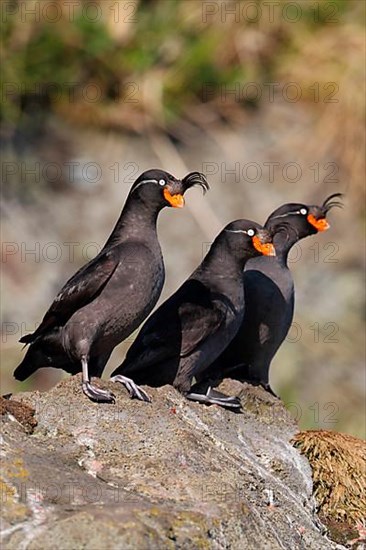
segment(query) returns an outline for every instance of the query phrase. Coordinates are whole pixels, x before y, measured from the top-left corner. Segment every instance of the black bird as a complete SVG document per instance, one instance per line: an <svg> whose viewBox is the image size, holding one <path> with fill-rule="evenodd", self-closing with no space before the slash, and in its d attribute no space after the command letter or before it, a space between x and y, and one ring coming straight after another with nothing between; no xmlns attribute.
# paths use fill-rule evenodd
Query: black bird
<svg viewBox="0 0 366 550"><path fill-rule="evenodd" d="M156 310L143 326L129 350L123 363L114 371L113 375L132 376L137 383L158 386L171 384L189 399L226 406L240 407L240 401L234 397L228 397L208 387L206 394L190 392L193 378L204 371L226 347L240 326L244 311L244 295L242 281L242 274L245 263L249 258L262 254L274 254L274 248L270 241L269 233L256 223L245 220L237 220L227 225L216 238L208 253L200 265L174 294Z"/></svg>
<svg viewBox="0 0 366 550"><path fill-rule="evenodd" d="M214 379L218 381L225 377L246 381L262 386L275 395L269 384L269 372L271 361L288 333L292 322L294 309L294 282L287 264L289 251L299 240L330 228L326 216L332 207L341 207L342 205L337 199L342 196L339 192L328 197L321 206L300 204L285 204L273 212L266 221L265 228L271 232L276 252L276 257L260 257L252 259L246 264L243 279L245 294L245 312L242 324L235 337L206 373L207 383L213 383Z"/></svg>
<svg viewBox="0 0 366 550"><path fill-rule="evenodd" d="M121 214L108 240L98 255L76 272L60 291L35 332L22 337L20 341L30 346L23 360L14 373L15 379L24 380L40 367L58 367L72 374L82 371L82 390L91 400L111 402L115 399L112 393L93 386L90 382L90 376L100 377L115 346L129 336L149 314L159 298L165 278L164 265L156 228L158 214L165 206L182 207L184 203L183 193L192 186L200 185L206 192L208 185L204 175L194 171L181 180L162 170L154 169L142 173L132 186ZM131 395L149 401L148 396L129 379L119 380L125 384Z"/></svg>

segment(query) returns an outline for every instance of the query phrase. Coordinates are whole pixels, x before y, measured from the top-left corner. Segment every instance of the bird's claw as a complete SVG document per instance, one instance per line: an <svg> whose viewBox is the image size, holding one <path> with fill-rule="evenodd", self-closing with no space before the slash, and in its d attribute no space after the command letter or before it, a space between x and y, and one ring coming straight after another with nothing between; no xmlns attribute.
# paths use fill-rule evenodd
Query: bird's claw
<svg viewBox="0 0 366 550"><path fill-rule="evenodd" d="M111 382L119 382L125 386L129 393L131 398L136 398L142 401L151 402L151 399L147 393L131 379L127 377L121 375L117 375L111 378Z"/></svg>
<svg viewBox="0 0 366 550"><path fill-rule="evenodd" d="M280 399L280 398L272 389L269 383L260 383L261 386L269 393L273 396L278 399Z"/></svg>
<svg viewBox="0 0 366 550"><path fill-rule="evenodd" d="M93 401L100 402L115 403L115 395L111 391L102 389L92 385L89 381L83 381L82 387L83 393Z"/></svg>

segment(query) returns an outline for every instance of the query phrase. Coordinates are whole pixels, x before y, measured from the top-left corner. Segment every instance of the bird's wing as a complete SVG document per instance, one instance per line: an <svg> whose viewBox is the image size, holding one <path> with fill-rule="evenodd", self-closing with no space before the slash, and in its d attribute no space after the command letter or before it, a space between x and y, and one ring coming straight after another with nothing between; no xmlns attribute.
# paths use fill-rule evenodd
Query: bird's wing
<svg viewBox="0 0 366 550"><path fill-rule="evenodd" d="M186 357L196 350L207 338L214 337L221 327L225 322L229 305L219 296L213 297L212 295L209 301L204 300L200 303L185 303L179 310L179 314L182 326L182 335L180 357Z"/></svg>
<svg viewBox="0 0 366 550"><path fill-rule="evenodd" d="M58 326L63 326L76 311L93 301L102 291L110 279L120 263L124 261L124 245L121 244L103 252L80 269L71 277L58 294L50 307L46 313L40 325L34 333L24 336L20 341L26 343L30 343L40 336Z"/></svg>
<svg viewBox="0 0 366 550"><path fill-rule="evenodd" d="M182 285L178 291L159 307L151 317L147 320L127 354L124 362L121 366L122 369L140 370L158 362L164 361L174 357L183 357L190 354L209 336L216 332L225 319L228 306L225 302L223 297L213 296L208 288L202 283L196 280L190 279Z"/></svg>
<svg viewBox="0 0 366 550"><path fill-rule="evenodd" d="M259 271L253 269L244 272L243 278L245 290L246 317L245 334L245 339L242 340L244 345L253 346L255 341L262 345L270 338L270 334L268 324L273 314L273 309L277 310L276 306L278 301L279 291L277 287L271 278Z"/></svg>
<svg viewBox="0 0 366 550"><path fill-rule="evenodd" d="M292 278L290 273L286 271L278 271L271 272L268 268L267 273L253 269L244 272L244 281L246 300L246 311L248 338L253 339L252 330L258 330L256 338L261 345L280 336L285 330L285 336L292 321L294 299ZM278 278L280 274L282 281Z"/></svg>

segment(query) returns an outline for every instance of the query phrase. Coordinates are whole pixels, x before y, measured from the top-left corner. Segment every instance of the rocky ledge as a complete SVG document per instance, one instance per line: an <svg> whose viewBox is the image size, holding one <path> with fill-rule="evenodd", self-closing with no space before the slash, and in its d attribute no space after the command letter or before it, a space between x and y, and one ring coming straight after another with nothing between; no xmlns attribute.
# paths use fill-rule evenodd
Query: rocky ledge
<svg viewBox="0 0 366 550"><path fill-rule="evenodd" d="M314 511L311 470L308 462L290 442L299 429L281 402L260 388L225 379L220 390L241 396L243 411L240 415L213 405L209 407L187 401L170 386L148 390L154 402L149 404L130 399L123 388L109 382L100 381L101 386L112 389L116 395L116 404L93 404L81 392L79 375L64 380L48 392L21 393L3 401L3 443L1 488L3 505L2 550L52 550L239 549L330 549L343 547L329 540Z"/></svg>

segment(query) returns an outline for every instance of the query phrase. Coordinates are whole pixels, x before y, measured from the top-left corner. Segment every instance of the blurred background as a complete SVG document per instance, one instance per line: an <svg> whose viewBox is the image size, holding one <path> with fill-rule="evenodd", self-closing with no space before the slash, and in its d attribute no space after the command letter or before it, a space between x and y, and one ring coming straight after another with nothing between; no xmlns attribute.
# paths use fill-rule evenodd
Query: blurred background
<svg viewBox="0 0 366 550"><path fill-rule="evenodd" d="M159 234L166 265L166 283L160 302L170 295L200 262L217 232L229 221L243 216L263 223L271 211L286 202L317 203L333 192L345 192L345 208L331 210L329 232L304 240L294 248L289 259L296 286L296 309L293 327L271 366L271 384L304 428L327 428L365 436L365 390L364 225L365 3L357 0L311 1L217 1L183 0L24 1L6 0L2 2L2 99L1 118L2 204L2 320L1 393L51 388L65 373L49 369L41 370L21 385L11 375L23 355L19 337L35 329L58 290L77 269L98 253L113 227L132 183L145 168L163 167L179 178L194 169L206 173L212 189L204 198L198 188L187 193L185 210L164 209L159 220ZM123 358L132 337L114 350L105 373L106 377Z"/></svg>

